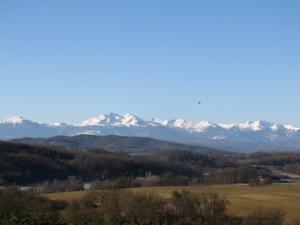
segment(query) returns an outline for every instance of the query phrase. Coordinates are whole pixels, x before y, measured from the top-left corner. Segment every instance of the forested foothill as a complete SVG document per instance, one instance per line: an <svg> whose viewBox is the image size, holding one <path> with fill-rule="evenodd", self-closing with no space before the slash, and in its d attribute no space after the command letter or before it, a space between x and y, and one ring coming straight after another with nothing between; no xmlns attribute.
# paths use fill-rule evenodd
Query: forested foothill
<svg viewBox="0 0 300 225"><path fill-rule="evenodd" d="M300 154L294 153L284 153L226 154L222 152L210 154L209 153L181 150L166 150L150 155L130 155L120 152L113 152L102 149L76 150L44 145L34 145L6 142L0 142L0 224L11 225L44 225L48 224L59 225L119 225L161 225L251 225L281 225L286 224L285 214L281 211L276 209L257 209L245 216L238 216L230 214L227 209L230 202L218 194L210 193L202 194L185 191L174 191L170 199L147 193L135 193L122 188L142 187L175 186L222 184L246 184L258 186L281 181L281 177L273 174L273 169L288 172L299 173ZM90 190L85 193L84 197L70 201L48 199L44 193L83 191L87 182ZM289 225L300 225L297 221L289 221ZM24 190L21 186L29 187Z"/></svg>
<svg viewBox="0 0 300 225"><path fill-rule="evenodd" d="M273 182L280 182L283 177L278 175L274 175L272 168L282 171L299 174L300 154L296 153L265 153L261 152L252 154L223 154L225 153L213 154L199 153L194 151L172 150L165 150L155 154L149 155L130 155L120 152L113 152L102 149L76 150L65 149L61 147L34 145L22 144L7 142L0 142L0 180L1 186L16 185L28 185L44 187L47 192L58 191L79 190L83 188L83 184L89 182L95 188L115 188L147 186L173 186L203 184L224 184L239 183L256 185L265 184Z"/></svg>

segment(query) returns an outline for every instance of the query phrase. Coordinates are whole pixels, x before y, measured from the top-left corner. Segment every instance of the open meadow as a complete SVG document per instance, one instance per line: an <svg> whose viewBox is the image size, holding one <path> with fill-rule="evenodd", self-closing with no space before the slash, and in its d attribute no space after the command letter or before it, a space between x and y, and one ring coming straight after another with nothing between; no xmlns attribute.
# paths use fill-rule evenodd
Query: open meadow
<svg viewBox="0 0 300 225"><path fill-rule="evenodd" d="M253 187L246 185L222 185L200 186L167 187L158 187L136 188L126 189L138 193L152 193L157 194L165 198L169 198L173 191L187 190L191 192L200 193L207 192L218 193L230 201L230 205L228 207L229 212L235 215L243 216L260 207L273 208L278 208L285 212L286 216L286 219L290 221L296 219L300 219L300 184L273 184L273 185L257 187ZM84 196L86 192L72 192L48 194L46 196L53 200L63 200L70 201L73 199L79 199Z"/></svg>

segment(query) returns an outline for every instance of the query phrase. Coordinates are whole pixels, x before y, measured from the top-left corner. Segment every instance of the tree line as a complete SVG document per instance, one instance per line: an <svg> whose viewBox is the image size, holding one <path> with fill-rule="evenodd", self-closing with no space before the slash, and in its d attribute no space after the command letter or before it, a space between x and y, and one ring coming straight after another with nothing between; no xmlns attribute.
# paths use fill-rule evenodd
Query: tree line
<svg viewBox="0 0 300 225"><path fill-rule="evenodd" d="M286 225L283 211L275 209L265 209L259 208L248 215L242 217L231 215L227 210L229 202L227 200L215 193L201 194L192 193L184 190L174 192L169 200L153 194L140 194L126 191L114 190L110 191L106 190L101 191L87 192L82 199L70 201L54 201L31 192L25 191L19 191L13 187L5 190L0 191L0 224L7 225L145 225L143 224L152 225ZM287 225L299 225L300 221L295 221Z"/></svg>
<svg viewBox="0 0 300 225"><path fill-rule="evenodd" d="M38 146L5 142L0 142L0 185L25 184L49 184L44 186L50 186L54 182L58 189L67 189L67 180L71 177L78 179L81 183L94 181L96 183L104 185L109 182L117 187L183 185L197 184L248 183L256 179L262 174L269 173L264 169L241 166L238 162L237 156L209 155L193 152L176 150L164 151L155 155L145 156L134 156L125 154L121 152L111 152L101 149L93 149L85 151L66 150L60 147Z"/></svg>

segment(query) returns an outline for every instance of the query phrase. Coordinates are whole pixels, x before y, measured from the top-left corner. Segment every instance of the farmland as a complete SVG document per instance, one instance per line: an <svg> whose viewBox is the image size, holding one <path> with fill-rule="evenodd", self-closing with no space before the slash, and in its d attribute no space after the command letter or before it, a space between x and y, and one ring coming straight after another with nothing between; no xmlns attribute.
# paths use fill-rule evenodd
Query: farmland
<svg viewBox="0 0 300 225"><path fill-rule="evenodd" d="M259 187L253 187L246 185L223 185L201 186L164 187L158 187L136 188L127 189L127 190L138 193L152 193L157 194L165 198L171 197L172 192L176 190L185 190L196 193L211 192L211 193L216 192L230 201L230 204L228 208L230 214L242 216L246 215L259 207L274 208L278 208L284 211L288 220L300 219L300 184L272 184L274 185ZM84 196L86 192L68 192L64 193L57 193L45 195L53 200L65 200L70 201L73 199L79 199Z"/></svg>

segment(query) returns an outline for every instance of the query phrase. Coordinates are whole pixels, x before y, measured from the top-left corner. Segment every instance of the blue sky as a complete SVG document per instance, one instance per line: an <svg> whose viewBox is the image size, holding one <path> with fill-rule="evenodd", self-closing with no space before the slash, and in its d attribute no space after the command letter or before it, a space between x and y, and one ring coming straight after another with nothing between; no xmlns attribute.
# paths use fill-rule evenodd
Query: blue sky
<svg viewBox="0 0 300 225"><path fill-rule="evenodd" d="M120 1L34 0L19 1L13 0L0 0L0 120L16 114L35 120L46 122L64 121L71 123L77 123L84 119L106 112L133 113L147 119L154 117L169 118L183 118L193 120L208 120L214 122L237 122L260 119L292 124L300 126L300 30L300 2L296 0L280 1L275 0L243 1L179 1L173 0L129 1ZM202 105L197 104L198 99L202 101Z"/></svg>

